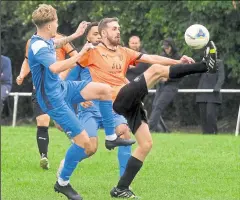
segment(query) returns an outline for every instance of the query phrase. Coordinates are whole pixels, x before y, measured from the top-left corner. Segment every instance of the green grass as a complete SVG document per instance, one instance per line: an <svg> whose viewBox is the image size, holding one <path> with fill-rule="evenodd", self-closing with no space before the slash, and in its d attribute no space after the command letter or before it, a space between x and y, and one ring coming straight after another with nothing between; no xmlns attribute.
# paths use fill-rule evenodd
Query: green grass
<svg viewBox="0 0 240 200"><path fill-rule="evenodd" d="M239 200L240 193L239 147L240 145L239 138L232 135L219 135L215 136L196 134L179 134L157 134L153 135L154 145L152 150L145 162L142 169L131 186L136 194L140 196L144 200ZM2 127L2 177L1 181L2 187L2 200L61 200L65 199L53 191L53 186L56 180L56 171L60 161L64 156L67 149L70 143L64 134L53 128L50 129L50 137L49 156L51 169L47 171L43 171L39 166L39 155L37 150L35 128L31 127L19 127L15 128L7 127ZM110 200L109 192L118 180L118 171L117 150L109 152L105 149L103 132L100 133L99 143L100 143L98 152L92 157L83 161L74 173L71 179L72 185L81 193L85 200Z"/></svg>

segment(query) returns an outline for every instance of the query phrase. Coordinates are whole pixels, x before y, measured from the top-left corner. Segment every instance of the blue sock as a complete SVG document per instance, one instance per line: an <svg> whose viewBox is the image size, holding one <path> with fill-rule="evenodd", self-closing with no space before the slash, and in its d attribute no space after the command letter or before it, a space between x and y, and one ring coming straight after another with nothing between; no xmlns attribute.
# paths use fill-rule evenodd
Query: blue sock
<svg viewBox="0 0 240 200"><path fill-rule="evenodd" d="M85 158L87 157L87 154L85 153L85 149L79 146L74 143L73 143L68 150L65 157L64 166L59 177L65 181L69 180L70 177L74 170L77 166L77 164Z"/></svg>
<svg viewBox="0 0 240 200"><path fill-rule="evenodd" d="M124 174L126 167L127 164L129 159L131 156L131 146L119 146L118 149L118 157L119 165L120 173L120 177Z"/></svg>
<svg viewBox="0 0 240 200"><path fill-rule="evenodd" d="M115 126L113 113L112 106L112 101L110 100L107 100L103 101L99 101L99 108L102 116L103 124L105 131L106 136L111 135L115 133Z"/></svg>

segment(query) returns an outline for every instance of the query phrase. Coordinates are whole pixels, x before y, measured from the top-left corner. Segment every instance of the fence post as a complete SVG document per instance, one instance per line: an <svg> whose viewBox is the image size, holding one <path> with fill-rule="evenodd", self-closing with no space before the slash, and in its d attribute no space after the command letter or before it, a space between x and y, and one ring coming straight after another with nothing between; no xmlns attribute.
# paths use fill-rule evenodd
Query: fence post
<svg viewBox="0 0 240 200"><path fill-rule="evenodd" d="M14 96L14 105L13 116L12 127L15 127L16 125L17 111L18 104L18 100L19 96L17 92Z"/></svg>
<svg viewBox="0 0 240 200"><path fill-rule="evenodd" d="M239 104L239 109L238 114L237 123L236 127L235 136L238 136L239 132L240 120L240 106Z"/></svg>

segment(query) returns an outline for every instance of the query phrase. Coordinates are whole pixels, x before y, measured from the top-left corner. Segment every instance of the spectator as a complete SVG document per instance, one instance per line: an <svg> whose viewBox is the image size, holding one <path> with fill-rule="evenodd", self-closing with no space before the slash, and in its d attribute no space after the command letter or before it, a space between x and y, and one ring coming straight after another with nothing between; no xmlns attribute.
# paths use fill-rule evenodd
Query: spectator
<svg viewBox="0 0 240 200"><path fill-rule="evenodd" d="M146 63L138 63L137 62L136 67L130 66L127 72L126 76L129 81L131 81L135 79L136 77L140 75L147 70L150 65ZM141 47L141 42L139 37L137 36L131 36L129 39L129 48L136 51L144 53L146 53L146 51L142 48Z"/></svg>
<svg viewBox="0 0 240 200"><path fill-rule="evenodd" d="M196 104L197 102L199 107L200 113L201 125L203 134L216 134L218 133L217 122L217 117L218 107L221 105L222 101L222 96L220 92L220 90L224 82L225 76L223 60L217 60L217 62L219 69L217 73L215 74L204 73L202 74L199 82L198 89L214 89L214 93L198 93L196 96Z"/></svg>
<svg viewBox="0 0 240 200"><path fill-rule="evenodd" d="M166 125L162 117L162 114L165 109L173 100L177 93L179 85L181 79L176 79L172 80L170 79L165 82L160 82L157 88L152 106L152 111L149 120L149 125L151 132L170 132L170 131ZM181 55L179 54L174 42L172 38L168 38L163 41L163 47L162 45L163 53L160 55L162 56L174 59L180 59Z"/></svg>
<svg viewBox="0 0 240 200"><path fill-rule="evenodd" d="M4 102L9 95L10 92L12 87L12 70L11 61L8 57L1 55L1 110L0 110L2 114L2 112L4 104Z"/></svg>

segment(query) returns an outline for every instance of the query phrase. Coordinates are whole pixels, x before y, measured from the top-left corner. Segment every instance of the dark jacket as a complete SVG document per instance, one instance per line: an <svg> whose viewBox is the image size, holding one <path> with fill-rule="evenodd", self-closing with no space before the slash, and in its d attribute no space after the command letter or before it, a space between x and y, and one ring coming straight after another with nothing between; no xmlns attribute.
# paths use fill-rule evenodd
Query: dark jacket
<svg viewBox="0 0 240 200"><path fill-rule="evenodd" d="M11 61L8 57L1 55L1 71L0 69L1 74L0 78L1 84L5 85L9 85L11 88L12 84L12 70Z"/></svg>
<svg viewBox="0 0 240 200"><path fill-rule="evenodd" d="M182 57L181 56L178 52L178 50L175 44L175 43L172 38L168 38L164 40L163 41L163 45L166 45L171 46L172 50L170 55L168 55L165 51L163 47L163 51L160 55L165 57L173 59L178 60ZM170 79L167 81L163 83L163 84L174 87L178 88L178 86L181 80L180 78L176 79Z"/></svg>
<svg viewBox="0 0 240 200"><path fill-rule="evenodd" d="M219 91L221 88L224 82L225 76L224 68L224 64L222 60L217 60L217 64L219 69L217 73L213 74L208 73L204 73L202 74L199 82L198 89L213 89L217 91ZM196 97L196 101L197 103L204 102L209 102L222 104L222 96L220 92L214 92L212 93L197 93Z"/></svg>
<svg viewBox="0 0 240 200"><path fill-rule="evenodd" d="M138 63L137 63L136 67L130 69L130 67L128 70L126 76L129 81L131 81L135 79L135 78L143 73L149 68L150 64L146 63L140 63L142 62ZM146 52L143 48L141 51L142 53L146 53Z"/></svg>

